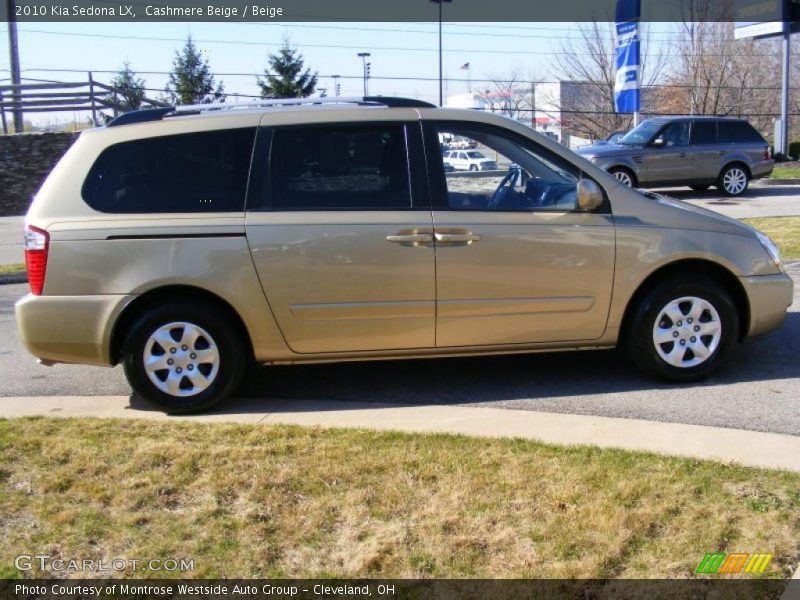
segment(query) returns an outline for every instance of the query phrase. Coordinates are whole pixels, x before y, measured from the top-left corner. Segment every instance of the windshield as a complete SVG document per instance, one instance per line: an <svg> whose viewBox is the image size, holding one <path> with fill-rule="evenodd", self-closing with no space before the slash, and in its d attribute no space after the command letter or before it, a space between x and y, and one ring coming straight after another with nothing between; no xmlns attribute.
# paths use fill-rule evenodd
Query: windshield
<svg viewBox="0 0 800 600"><path fill-rule="evenodd" d="M469 157L469 158L478 159L485 158L485 157L482 153L475 151L467 153Z"/></svg>
<svg viewBox="0 0 800 600"><path fill-rule="evenodd" d="M663 127L664 123L655 121L645 121L623 136L618 143L623 144L636 145L649 143L660 129Z"/></svg>

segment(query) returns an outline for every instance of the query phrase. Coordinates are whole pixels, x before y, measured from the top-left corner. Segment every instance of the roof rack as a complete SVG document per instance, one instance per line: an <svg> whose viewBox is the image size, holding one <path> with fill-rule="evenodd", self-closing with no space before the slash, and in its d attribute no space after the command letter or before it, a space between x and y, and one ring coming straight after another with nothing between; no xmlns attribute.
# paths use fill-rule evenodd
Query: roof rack
<svg viewBox="0 0 800 600"><path fill-rule="evenodd" d="M366 96L364 97L324 97L281 99L266 99L240 103L221 103L186 105L137 110L122 114L108 123L108 127L160 120L167 116L175 116L222 110L242 110L256 108L325 105L333 105L337 104L394 108L437 108L434 104L419 100L399 97Z"/></svg>

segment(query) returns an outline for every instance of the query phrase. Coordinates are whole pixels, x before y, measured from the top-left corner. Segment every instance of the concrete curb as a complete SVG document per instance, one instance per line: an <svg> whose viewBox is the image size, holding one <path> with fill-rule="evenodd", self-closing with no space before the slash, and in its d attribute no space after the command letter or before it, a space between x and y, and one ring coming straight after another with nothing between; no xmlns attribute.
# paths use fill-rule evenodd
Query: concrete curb
<svg viewBox="0 0 800 600"><path fill-rule="evenodd" d="M774 186L800 186L800 178L785 178L779 179L764 178L757 181L760 185Z"/></svg>
<svg viewBox="0 0 800 600"><path fill-rule="evenodd" d="M23 272L21 273L0 274L0 285L27 283L28 281L27 272Z"/></svg>
<svg viewBox="0 0 800 600"><path fill-rule="evenodd" d="M231 401L228 413L221 412L199 415L176 417L130 405L130 398L125 396L67 397L0 397L0 417L10 418L29 416L123 418L201 422L230 422L260 424L291 424L308 426L362 428L423 433L447 433L481 437L512 437L565 445L587 445L717 461L751 467L782 469L800 473L800 436L641 420L525 411L482 407L398 405L361 402L304 401L244 399Z"/></svg>

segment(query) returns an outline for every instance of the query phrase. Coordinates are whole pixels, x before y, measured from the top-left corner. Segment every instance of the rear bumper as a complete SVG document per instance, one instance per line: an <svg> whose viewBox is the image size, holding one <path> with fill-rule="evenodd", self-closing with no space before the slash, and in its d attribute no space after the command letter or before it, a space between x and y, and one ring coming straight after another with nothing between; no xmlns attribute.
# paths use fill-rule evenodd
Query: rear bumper
<svg viewBox="0 0 800 600"><path fill-rule="evenodd" d="M29 353L47 363L75 363L106 366L111 366L110 343L113 326L122 310L134 296L126 295L66 296L35 296L29 293L15 304L15 312L18 330L22 341Z"/></svg>
<svg viewBox="0 0 800 600"><path fill-rule="evenodd" d="M757 336L777 328L781 325L785 318L788 307L793 303L793 280L787 275L782 273L777 275L742 277L740 280L746 292L750 307L750 324L746 337Z"/></svg>
<svg viewBox="0 0 800 600"><path fill-rule="evenodd" d="M759 161L753 164L751 174L753 179L763 178L768 176L772 173L775 163L775 161L771 159Z"/></svg>

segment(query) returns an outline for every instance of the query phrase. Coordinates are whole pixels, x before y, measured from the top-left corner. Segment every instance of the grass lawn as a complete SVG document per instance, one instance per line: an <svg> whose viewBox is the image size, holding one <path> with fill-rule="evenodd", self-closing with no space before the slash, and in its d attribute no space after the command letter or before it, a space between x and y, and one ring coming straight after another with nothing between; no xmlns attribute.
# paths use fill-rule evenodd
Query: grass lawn
<svg viewBox="0 0 800 600"><path fill-rule="evenodd" d="M784 259L793 260L800 260L800 217L769 217L765 218L757 218L743 219L743 221L769 235L778 246Z"/></svg>
<svg viewBox="0 0 800 600"><path fill-rule="evenodd" d="M278 426L39 418L0 421L0 577L16 577L12 559L20 553L48 553L66 558L194 558L194 577L545 577L691 577L706 552L768 552L775 555L764 577L789 577L800 554L800 475L622 451L557 447L524 441Z"/></svg>
<svg viewBox="0 0 800 600"><path fill-rule="evenodd" d="M775 166L773 171L771 175L772 178L800 178L800 167L796 163L790 166L784 166L779 164Z"/></svg>
<svg viewBox="0 0 800 600"><path fill-rule="evenodd" d="M7 274L14 274L23 273L26 271L26 267L24 263L17 263L15 264L6 264L4 265L0 264L0 275Z"/></svg>

